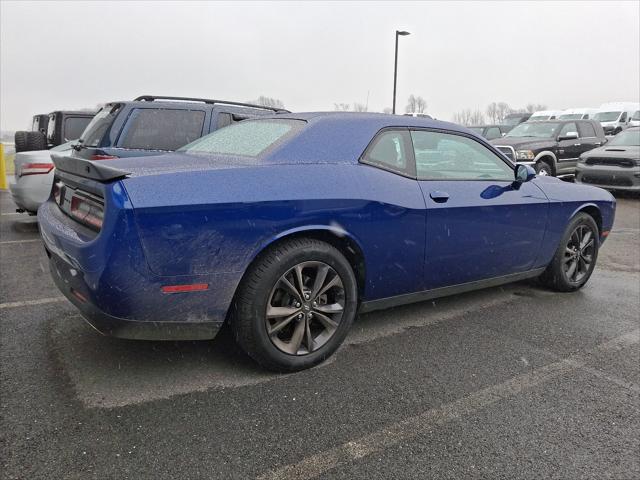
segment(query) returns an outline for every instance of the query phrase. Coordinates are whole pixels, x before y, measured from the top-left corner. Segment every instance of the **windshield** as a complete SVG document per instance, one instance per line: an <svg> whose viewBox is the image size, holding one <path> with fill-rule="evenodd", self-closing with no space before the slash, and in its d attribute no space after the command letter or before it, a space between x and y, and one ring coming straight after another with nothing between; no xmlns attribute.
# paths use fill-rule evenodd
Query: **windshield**
<svg viewBox="0 0 640 480"><path fill-rule="evenodd" d="M120 109L120 105L107 105L98 112L84 130L80 136L79 142L88 147L98 147L106 132L115 117L116 113Z"/></svg>
<svg viewBox="0 0 640 480"><path fill-rule="evenodd" d="M640 121L640 110L636 111L635 111L631 119L631 120L636 121Z"/></svg>
<svg viewBox="0 0 640 480"><path fill-rule="evenodd" d="M572 114L563 114L558 117L558 119L565 120L573 120L582 119L582 115L584 115L579 113L576 113Z"/></svg>
<svg viewBox="0 0 640 480"><path fill-rule="evenodd" d="M532 123L526 122L519 125L507 133L506 137L526 137L549 138L553 137L555 132L559 128L559 123L552 122L538 123Z"/></svg>
<svg viewBox="0 0 640 480"><path fill-rule="evenodd" d="M606 146L640 146L640 129L627 129L617 135L612 139L608 142Z"/></svg>
<svg viewBox="0 0 640 480"><path fill-rule="evenodd" d="M550 116L548 115L541 115L537 116L534 116L530 117L529 121L541 121L550 119Z"/></svg>
<svg viewBox="0 0 640 480"><path fill-rule="evenodd" d="M621 111L611 111L607 112L599 112L595 114L594 119L601 122L606 122L615 121L620 117L621 113Z"/></svg>
<svg viewBox="0 0 640 480"><path fill-rule="evenodd" d="M218 130L179 149L180 152L193 153L205 153L256 157L285 137L303 126L305 122L300 120L282 119L268 119L264 120L249 120L236 123Z"/></svg>
<svg viewBox="0 0 640 480"><path fill-rule="evenodd" d="M519 115L515 115L517 116L508 116L504 118L502 123L505 125L515 125L519 124L523 116Z"/></svg>
<svg viewBox="0 0 640 480"><path fill-rule="evenodd" d="M482 135L483 131L483 127L467 127L474 132L479 134Z"/></svg>

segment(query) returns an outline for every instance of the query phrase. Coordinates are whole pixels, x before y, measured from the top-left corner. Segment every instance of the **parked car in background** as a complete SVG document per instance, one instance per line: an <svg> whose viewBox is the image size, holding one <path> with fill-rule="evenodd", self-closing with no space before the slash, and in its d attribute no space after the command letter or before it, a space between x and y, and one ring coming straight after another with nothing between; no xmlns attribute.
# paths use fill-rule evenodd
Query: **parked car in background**
<svg viewBox="0 0 640 480"><path fill-rule="evenodd" d="M602 127L595 120L577 120L573 121L557 120L527 122L519 125L507 133L505 137L490 141L512 161L533 166L539 175L552 175L556 176L573 174L580 154L607 143Z"/></svg>
<svg viewBox="0 0 640 480"><path fill-rule="evenodd" d="M624 102L620 102L618 103L609 103L601 105L594 117L595 120L599 121L603 128L606 135L615 135L628 127L629 122L635 111L639 109L638 103Z"/></svg>
<svg viewBox="0 0 640 480"><path fill-rule="evenodd" d="M629 123L629 127L639 127L640 125L640 110L636 110L632 115L631 119Z"/></svg>
<svg viewBox="0 0 640 480"><path fill-rule="evenodd" d="M522 112L518 113L514 113L506 115L502 120L501 125L505 126L508 128L512 128L519 124L527 121L531 117L531 113Z"/></svg>
<svg viewBox="0 0 640 480"><path fill-rule="evenodd" d="M492 124L490 125L485 125L473 126L467 127L471 130L488 140L500 138L506 134L511 128L504 125L500 125Z"/></svg>
<svg viewBox="0 0 640 480"><path fill-rule="evenodd" d="M595 185L612 190L623 190L640 191L640 127L631 127L617 135L608 142L606 146L591 150L581 155L576 170L576 183L582 183Z"/></svg>
<svg viewBox="0 0 640 480"><path fill-rule="evenodd" d="M593 117L597 113L597 109L593 108L573 108L564 110L561 114L557 116L557 119L562 120L576 120L589 119Z"/></svg>
<svg viewBox="0 0 640 480"><path fill-rule="evenodd" d="M275 115L244 121L219 130L172 153L159 156L93 162L73 157L54 157L57 179L52 198L38 209L40 228L55 284L97 330L108 335L141 339L212 339L226 320L241 348L263 366L280 371L303 370L327 359L343 341L358 313L535 277L556 291L570 292L582 288L594 270L598 249L612 227L616 200L602 189L537 177L530 166L513 164L481 138L461 126L427 119L385 114L308 113Z"/></svg>
<svg viewBox="0 0 640 480"><path fill-rule="evenodd" d="M32 131L16 131L14 138L16 152L31 151L38 151L52 148L65 143L73 139L78 139L83 131L97 112L79 111L56 111L47 115L41 114L33 116Z"/></svg>
<svg viewBox="0 0 640 480"><path fill-rule="evenodd" d="M533 121L552 120L557 118L563 112L556 110L544 110L540 111L534 112L528 120L529 121Z"/></svg>
<svg viewBox="0 0 640 480"><path fill-rule="evenodd" d="M183 97L153 96L145 95L130 101L111 102L105 105L97 114L80 137L74 148L73 156L93 160L104 160L125 157L155 155L161 152L173 151L197 139L218 129L249 118L287 111L282 109L236 102Z"/></svg>
<svg viewBox="0 0 640 480"><path fill-rule="evenodd" d="M73 140L48 150L30 151L16 153L14 158L15 172L15 181L8 184L14 202L17 206L17 212L33 215L37 212L38 207L50 197L52 189L54 174L54 166L51 156L52 152L62 155L67 155L71 153Z"/></svg>

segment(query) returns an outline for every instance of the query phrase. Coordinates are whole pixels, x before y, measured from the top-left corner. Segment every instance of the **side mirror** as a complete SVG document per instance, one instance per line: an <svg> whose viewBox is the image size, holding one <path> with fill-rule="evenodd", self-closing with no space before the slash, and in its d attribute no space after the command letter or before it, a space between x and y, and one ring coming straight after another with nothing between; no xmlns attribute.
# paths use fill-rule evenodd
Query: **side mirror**
<svg viewBox="0 0 640 480"><path fill-rule="evenodd" d="M515 178L515 182L519 184L527 182L531 180L536 177L536 172L534 168L528 165L521 164L517 164L514 173Z"/></svg>
<svg viewBox="0 0 640 480"><path fill-rule="evenodd" d="M578 133L576 132L568 132L564 135L558 136L558 141L569 140L573 140L578 138Z"/></svg>

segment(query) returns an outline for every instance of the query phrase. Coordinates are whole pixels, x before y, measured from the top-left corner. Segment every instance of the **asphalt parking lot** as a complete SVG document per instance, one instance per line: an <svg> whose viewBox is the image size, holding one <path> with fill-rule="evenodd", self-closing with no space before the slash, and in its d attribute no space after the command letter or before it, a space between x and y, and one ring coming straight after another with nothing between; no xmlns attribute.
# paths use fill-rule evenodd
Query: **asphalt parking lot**
<svg viewBox="0 0 640 480"><path fill-rule="evenodd" d="M0 337L2 477L9 479L259 478L264 479L342 478L357 479L385 478L446 479L479 478L640 479L640 198L620 195L615 227L601 252L597 270L584 290L573 294L554 293L527 282L361 316L344 345L328 363L308 371L280 376L262 371L238 351L225 330L212 342L138 342L101 337L85 324L52 284L34 219L12 213L14 209L6 192L0 192Z"/></svg>

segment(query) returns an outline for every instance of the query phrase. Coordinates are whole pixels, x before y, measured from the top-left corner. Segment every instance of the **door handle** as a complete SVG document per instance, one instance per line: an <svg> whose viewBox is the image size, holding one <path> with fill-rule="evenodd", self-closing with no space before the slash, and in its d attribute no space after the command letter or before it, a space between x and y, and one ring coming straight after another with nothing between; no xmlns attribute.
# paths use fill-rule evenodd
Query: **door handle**
<svg viewBox="0 0 640 480"><path fill-rule="evenodd" d="M430 193L430 197L437 203L443 203L447 202L449 198L449 194L445 192L441 191L434 191Z"/></svg>

